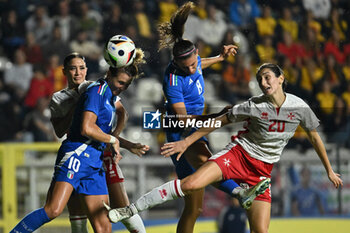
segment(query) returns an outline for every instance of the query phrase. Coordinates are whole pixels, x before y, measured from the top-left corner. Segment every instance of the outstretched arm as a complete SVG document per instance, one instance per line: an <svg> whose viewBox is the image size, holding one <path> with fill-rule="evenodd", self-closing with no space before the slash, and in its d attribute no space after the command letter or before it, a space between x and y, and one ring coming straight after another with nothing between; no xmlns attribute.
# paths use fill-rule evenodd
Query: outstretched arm
<svg viewBox="0 0 350 233"><path fill-rule="evenodd" d="M238 53L237 52L238 47L234 45L224 45L221 52L218 56L214 57L206 58L202 58L202 69L204 69L210 66L215 63L223 61L224 59L230 55L236 56L234 55Z"/></svg>
<svg viewBox="0 0 350 233"><path fill-rule="evenodd" d="M131 153L135 154L140 157L144 154L149 150L149 146L148 145L144 145L140 143L134 143L130 141L119 136L118 138L120 142L120 147L124 148L130 151Z"/></svg>
<svg viewBox="0 0 350 233"><path fill-rule="evenodd" d="M166 143L161 149L161 154L166 157L168 157L176 153L178 153L177 160L179 160L181 156L191 144L192 144L202 137L210 133L216 129L218 129L214 126L217 124L212 124L214 125L208 128L201 128L192 134L187 137L183 140L169 143ZM221 122L221 124L220 128L229 123L228 114L226 113L215 118L215 122Z"/></svg>
<svg viewBox="0 0 350 233"><path fill-rule="evenodd" d="M327 173L329 180L333 183L336 188L343 185L343 183L340 177L340 174L335 173L332 168L329 160L327 154L326 150L321 138L315 128L314 130L308 131L309 130L306 131L309 139L323 164Z"/></svg>

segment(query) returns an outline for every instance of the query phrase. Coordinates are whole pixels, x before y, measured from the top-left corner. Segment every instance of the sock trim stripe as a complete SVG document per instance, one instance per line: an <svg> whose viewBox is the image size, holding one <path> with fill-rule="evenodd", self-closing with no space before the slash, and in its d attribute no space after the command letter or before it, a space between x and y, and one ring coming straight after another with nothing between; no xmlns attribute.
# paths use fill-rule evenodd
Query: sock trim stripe
<svg viewBox="0 0 350 233"><path fill-rule="evenodd" d="M177 196L180 197L181 197L180 192L179 194L177 182L179 180L174 180L175 190Z"/></svg>
<svg viewBox="0 0 350 233"><path fill-rule="evenodd" d="M82 220L87 219L87 216L71 216L68 218L72 221Z"/></svg>

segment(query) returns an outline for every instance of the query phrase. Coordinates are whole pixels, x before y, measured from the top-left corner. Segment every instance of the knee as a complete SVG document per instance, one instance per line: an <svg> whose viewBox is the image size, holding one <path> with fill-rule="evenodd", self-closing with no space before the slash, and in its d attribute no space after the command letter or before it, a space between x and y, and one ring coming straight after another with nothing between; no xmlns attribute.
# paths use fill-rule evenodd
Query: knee
<svg viewBox="0 0 350 233"><path fill-rule="evenodd" d="M182 191L186 194L188 194L192 193L192 192L197 190L198 188L196 184L193 180L189 179L186 179L186 181L185 179L183 183L182 181L181 187Z"/></svg>
<svg viewBox="0 0 350 233"><path fill-rule="evenodd" d="M62 213L62 209L58 208L60 207L45 206L44 209L47 215L51 220L57 217Z"/></svg>
<svg viewBox="0 0 350 233"><path fill-rule="evenodd" d="M111 224L109 223L107 224L100 224L97 226L95 226L94 232L99 233L110 233L112 230Z"/></svg>

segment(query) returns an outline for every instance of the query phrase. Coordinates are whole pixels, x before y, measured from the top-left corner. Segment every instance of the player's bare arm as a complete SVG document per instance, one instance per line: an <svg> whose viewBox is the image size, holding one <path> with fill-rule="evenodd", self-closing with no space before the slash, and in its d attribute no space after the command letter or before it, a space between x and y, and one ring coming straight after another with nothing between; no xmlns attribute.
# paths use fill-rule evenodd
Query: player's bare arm
<svg viewBox="0 0 350 233"><path fill-rule="evenodd" d="M201 59L202 69L204 69L218 62L220 62L224 60L230 55L234 56L238 53L237 52L238 47L234 45L224 45L222 48L221 52L218 56L207 58L203 58Z"/></svg>
<svg viewBox="0 0 350 233"><path fill-rule="evenodd" d="M343 181L340 177L341 175L337 173L334 172L329 161L326 150L321 138L316 130L316 129L310 131L306 131L308 136L308 138L313 146L325 168L326 171L329 179L334 185L337 188L343 185Z"/></svg>
<svg viewBox="0 0 350 233"><path fill-rule="evenodd" d="M177 158L178 161L182 155L191 144L192 144L200 138L207 135L208 134L217 129L216 127L210 127L208 128L202 128L198 130L184 139L184 140L168 143L164 144L161 148L161 154L165 157L169 157L173 154L178 153ZM221 122L221 127L230 123L228 119L227 114L223 114L223 115L216 117L215 120Z"/></svg>
<svg viewBox="0 0 350 233"><path fill-rule="evenodd" d="M111 149L114 156L115 161L117 162L122 158L120 154L120 151L119 140L115 137L109 134L104 133L96 124L97 117L95 113L89 111L85 111L83 114L83 118L81 126L81 134L91 139L102 142L111 144Z"/></svg>

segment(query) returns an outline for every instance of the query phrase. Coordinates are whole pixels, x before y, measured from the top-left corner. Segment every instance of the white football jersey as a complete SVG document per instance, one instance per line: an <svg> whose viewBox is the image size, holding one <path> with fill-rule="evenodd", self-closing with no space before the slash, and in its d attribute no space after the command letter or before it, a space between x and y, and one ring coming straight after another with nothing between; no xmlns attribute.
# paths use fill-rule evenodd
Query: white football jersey
<svg viewBox="0 0 350 233"><path fill-rule="evenodd" d="M279 161L282 152L289 140L294 134L299 124L306 130L313 130L319 126L319 120L309 106L300 98L294 95L286 93L286 99L280 108L276 108L268 100L266 96L262 95L253 97L241 104L234 106L228 115L231 122L246 121L246 124L243 131L232 137L232 142L240 144L250 155L252 157L270 164Z"/></svg>

